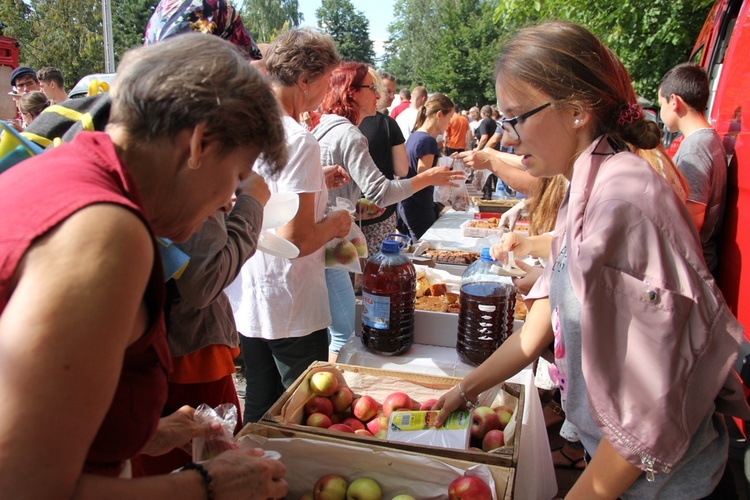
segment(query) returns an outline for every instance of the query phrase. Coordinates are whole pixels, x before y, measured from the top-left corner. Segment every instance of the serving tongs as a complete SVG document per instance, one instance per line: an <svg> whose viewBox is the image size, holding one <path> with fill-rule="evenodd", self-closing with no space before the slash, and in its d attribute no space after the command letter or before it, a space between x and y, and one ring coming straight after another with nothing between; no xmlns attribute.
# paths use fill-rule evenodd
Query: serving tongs
<svg viewBox="0 0 750 500"><path fill-rule="evenodd" d="M507 260L505 264L498 266L496 265L492 267L492 270L496 272L499 276L516 277L523 277L528 273L516 265L513 252L509 250Z"/></svg>

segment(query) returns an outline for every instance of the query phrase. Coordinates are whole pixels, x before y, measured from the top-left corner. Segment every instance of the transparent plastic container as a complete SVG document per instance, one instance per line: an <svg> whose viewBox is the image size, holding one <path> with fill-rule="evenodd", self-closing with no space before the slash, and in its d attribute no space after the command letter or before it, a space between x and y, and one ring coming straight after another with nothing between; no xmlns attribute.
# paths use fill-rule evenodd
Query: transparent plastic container
<svg viewBox="0 0 750 500"><path fill-rule="evenodd" d="M362 318L362 343L370 351L376 354L389 356L402 354L407 351L414 341L414 305L416 286L416 271L409 258L399 252L408 244L409 238L399 234L391 234L385 238L378 253L368 259L363 271Z"/></svg>
<svg viewBox="0 0 750 500"><path fill-rule="evenodd" d="M469 266L462 276L460 292L460 306L456 348L461 360L474 365L478 365L485 361L507 338L513 331L514 314L516 297L515 287L509 277L497 275L501 265L490 257L489 248L482 248L479 259Z"/></svg>

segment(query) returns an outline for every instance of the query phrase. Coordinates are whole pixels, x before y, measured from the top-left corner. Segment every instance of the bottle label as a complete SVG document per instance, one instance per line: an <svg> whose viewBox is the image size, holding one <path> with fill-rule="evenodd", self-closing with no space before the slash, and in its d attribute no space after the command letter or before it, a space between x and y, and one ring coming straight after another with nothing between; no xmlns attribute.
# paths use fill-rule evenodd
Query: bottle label
<svg viewBox="0 0 750 500"><path fill-rule="evenodd" d="M374 295L363 291L362 298L362 317L364 324L372 328L385 330L389 328L390 316L390 297Z"/></svg>

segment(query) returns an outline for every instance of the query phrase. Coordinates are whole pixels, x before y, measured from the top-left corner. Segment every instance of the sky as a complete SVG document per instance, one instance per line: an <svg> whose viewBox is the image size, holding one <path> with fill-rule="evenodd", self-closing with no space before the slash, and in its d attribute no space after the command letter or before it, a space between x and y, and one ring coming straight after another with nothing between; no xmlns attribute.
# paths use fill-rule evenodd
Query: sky
<svg viewBox="0 0 750 500"><path fill-rule="evenodd" d="M393 8L394 0L351 0L355 10L363 13L369 19L369 25L370 37L374 43L374 49L377 57L383 56L383 43L387 40L388 36L387 25L393 21ZM321 5L321 0L298 0L300 11L304 16L303 26L317 26L317 19L315 12Z"/></svg>

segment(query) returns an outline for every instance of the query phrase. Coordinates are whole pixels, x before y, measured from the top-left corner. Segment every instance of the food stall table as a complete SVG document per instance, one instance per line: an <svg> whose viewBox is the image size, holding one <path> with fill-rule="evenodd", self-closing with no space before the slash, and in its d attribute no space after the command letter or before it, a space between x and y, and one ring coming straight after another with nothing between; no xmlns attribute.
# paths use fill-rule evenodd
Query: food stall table
<svg viewBox="0 0 750 500"><path fill-rule="evenodd" d="M540 499L547 500L554 497L557 491L557 486L541 404L533 380L533 373L530 366L506 381L523 385L525 389L525 406L522 418L521 441L515 483L514 498L521 500L530 499ZM463 377L474 368L460 360L455 348L435 346L423 344L415 344L404 354L397 356L382 356L371 353L365 349L359 337L353 335L342 348L338 357L338 362L354 365L385 369L458 377Z"/></svg>

